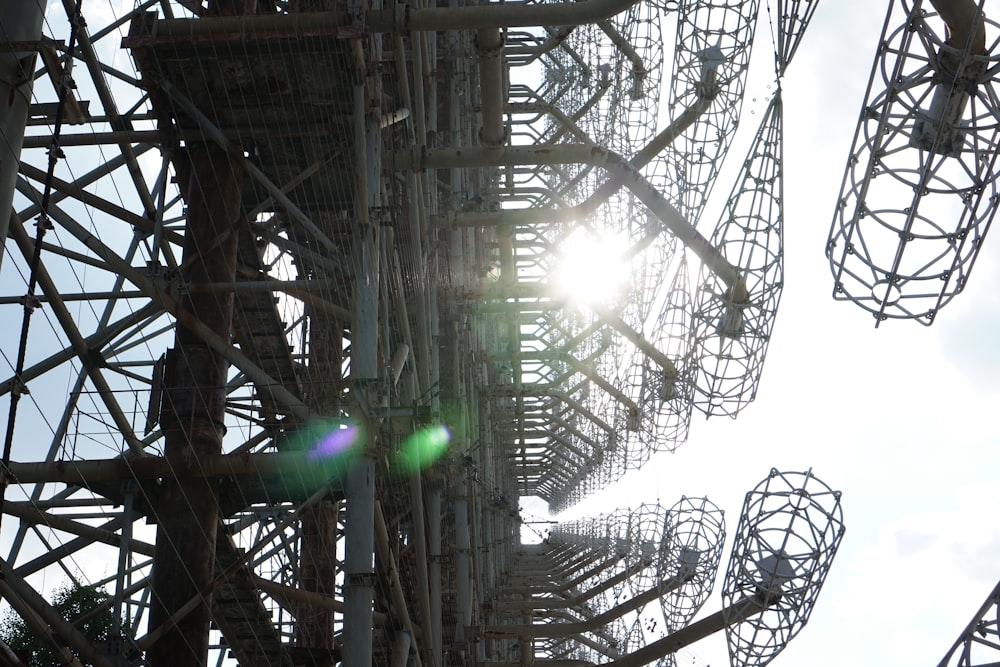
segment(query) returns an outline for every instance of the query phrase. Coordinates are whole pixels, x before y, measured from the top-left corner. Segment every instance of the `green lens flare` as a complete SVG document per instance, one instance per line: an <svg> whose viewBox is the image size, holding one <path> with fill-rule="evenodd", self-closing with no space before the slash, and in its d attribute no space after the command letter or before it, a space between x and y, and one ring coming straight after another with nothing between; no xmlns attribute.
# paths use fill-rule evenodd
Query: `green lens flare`
<svg viewBox="0 0 1000 667"><path fill-rule="evenodd" d="M443 423L422 428L406 438L401 445L396 459L395 466L399 471L406 473L416 472L431 465L446 452L451 438L450 430Z"/></svg>

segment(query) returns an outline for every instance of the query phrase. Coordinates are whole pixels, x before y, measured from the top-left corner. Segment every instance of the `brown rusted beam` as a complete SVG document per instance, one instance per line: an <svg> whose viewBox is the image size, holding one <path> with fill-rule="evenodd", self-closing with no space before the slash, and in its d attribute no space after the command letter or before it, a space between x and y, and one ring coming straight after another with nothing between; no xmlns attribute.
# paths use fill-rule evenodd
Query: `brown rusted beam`
<svg viewBox="0 0 1000 667"><path fill-rule="evenodd" d="M219 509L219 486L213 479L197 474L203 460L221 455L224 430L228 361L208 347L195 332L178 322L174 349L168 351L160 422L164 435L164 454L177 476L165 478L154 514L159 519L152 575L152 594L149 622L151 628L170 623L163 636L148 649L147 659L152 667L200 667L206 664L209 647L211 592L201 596L193 610L171 623L188 601L211 589ZM243 162L214 144L196 144L189 148L190 176L186 194L188 209L182 275L189 285L236 281L237 225L245 223L240 210L240 191L243 178ZM228 337L231 328L234 294L192 291L180 300L180 310L190 314L218 336Z"/></svg>
<svg viewBox="0 0 1000 667"><path fill-rule="evenodd" d="M50 462L11 462L9 482L16 484L54 483L77 484L130 480L147 480L175 477L180 472L168 458L150 456L139 458L126 458L54 461ZM273 477L320 484L339 483L339 476L343 471L337 461L315 461L309 452L250 453L207 456L199 460L197 468L184 473L192 478L249 477L256 479Z"/></svg>

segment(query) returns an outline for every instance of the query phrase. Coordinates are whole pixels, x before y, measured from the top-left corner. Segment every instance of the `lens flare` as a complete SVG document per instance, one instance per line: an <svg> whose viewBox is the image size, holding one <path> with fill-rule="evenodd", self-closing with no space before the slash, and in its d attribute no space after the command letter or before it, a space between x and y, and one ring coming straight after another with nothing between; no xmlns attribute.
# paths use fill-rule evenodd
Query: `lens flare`
<svg viewBox="0 0 1000 667"><path fill-rule="evenodd" d="M416 472L431 465L445 453L451 440L451 433L447 426L440 424L425 427L409 435L402 443L396 459L396 468L400 471L406 473Z"/></svg>
<svg viewBox="0 0 1000 667"><path fill-rule="evenodd" d="M367 441L367 433L363 424L330 418L316 420L301 426L288 434L287 440L279 445L279 449L287 453L277 473L281 475L283 487L290 493L301 494L307 497L325 486L344 482L354 469Z"/></svg>
<svg viewBox="0 0 1000 667"><path fill-rule="evenodd" d="M334 425L333 429L325 433L320 431L318 439L310 446L305 455L306 461L313 462L326 461L340 456L351 451L355 444L360 442L360 430L357 425L341 423Z"/></svg>

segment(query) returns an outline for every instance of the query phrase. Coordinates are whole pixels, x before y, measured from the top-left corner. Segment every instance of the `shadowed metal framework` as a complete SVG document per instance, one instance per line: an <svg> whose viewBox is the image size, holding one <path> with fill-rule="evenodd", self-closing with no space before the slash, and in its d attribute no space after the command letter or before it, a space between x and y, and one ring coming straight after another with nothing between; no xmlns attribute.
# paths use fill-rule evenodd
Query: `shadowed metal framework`
<svg viewBox="0 0 1000 667"><path fill-rule="evenodd" d="M761 4L753 0L645 3L622 0L496 4L307 0L149 0L121 3L33 0L0 9L1 176L6 246L0 273L4 374L0 388L9 408L2 463L0 595L63 664L126 665L338 665L672 665L675 651L727 626L741 637L750 618L777 619L765 648L741 639L733 664L764 665L802 627L840 541L839 506L809 473L774 473L747 503L729 570L738 581L724 611L694 620L716 580L725 532L721 511L705 498L683 498L671 508L649 505L556 526L541 544L521 544L520 500L538 496L554 510L565 509L686 440L692 410L735 417L755 396L783 282L780 79L719 220L702 220L738 126L759 12L773 12L775 73L784 73L816 3ZM55 578L106 590L112 640L93 643L41 595ZM754 536L791 492L781 545L819 534L811 562ZM771 557L778 577L791 557L802 586L764 585L759 563ZM580 256L591 258L584 274L619 266L585 291L565 277ZM27 660L0 643L0 664L24 666Z"/></svg>

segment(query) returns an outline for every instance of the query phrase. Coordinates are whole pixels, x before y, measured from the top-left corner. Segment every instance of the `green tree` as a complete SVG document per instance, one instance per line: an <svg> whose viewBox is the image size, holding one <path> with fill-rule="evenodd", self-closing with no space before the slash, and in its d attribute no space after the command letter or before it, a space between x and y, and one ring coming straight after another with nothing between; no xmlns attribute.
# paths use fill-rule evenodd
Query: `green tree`
<svg viewBox="0 0 1000 667"><path fill-rule="evenodd" d="M68 582L53 593L51 604L66 620L76 625L81 634L94 643L105 642L110 638L113 626L113 614L109 608L96 611L111 598L103 588ZM40 638L34 635L20 616L12 610L8 610L0 624L0 637L11 649L20 654L30 656L30 665L55 665L59 662L49 645Z"/></svg>

